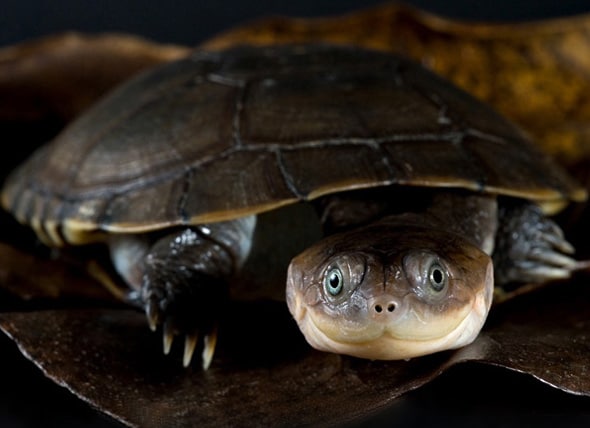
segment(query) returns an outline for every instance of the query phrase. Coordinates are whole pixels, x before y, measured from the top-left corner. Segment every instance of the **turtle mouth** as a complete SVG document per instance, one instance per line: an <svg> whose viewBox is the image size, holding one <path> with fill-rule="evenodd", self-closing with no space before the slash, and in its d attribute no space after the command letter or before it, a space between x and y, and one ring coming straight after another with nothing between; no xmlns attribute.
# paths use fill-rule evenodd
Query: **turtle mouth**
<svg viewBox="0 0 590 428"><path fill-rule="evenodd" d="M298 309L296 319L304 336L310 345L319 350L374 360L392 360L407 359L464 346L470 343L477 337L486 319L490 304L489 291L487 287L476 294L471 304L452 314L448 314L443 323L432 320L428 322L435 327L428 335L413 329L411 323L397 322L389 324L371 322L366 324L344 328L335 321L323 319L300 302L296 304ZM422 319L417 323L425 323ZM416 315L415 310L409 311ZM446 327L441 329L441 323Z"/></svg>

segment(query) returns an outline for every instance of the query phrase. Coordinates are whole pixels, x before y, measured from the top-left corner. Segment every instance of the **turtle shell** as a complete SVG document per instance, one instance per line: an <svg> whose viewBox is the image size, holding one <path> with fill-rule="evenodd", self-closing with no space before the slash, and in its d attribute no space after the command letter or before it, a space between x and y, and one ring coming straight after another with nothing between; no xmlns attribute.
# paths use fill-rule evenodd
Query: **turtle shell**
<svg viewBox="0 0 590 428"><path fill-rule="evenodd" d="M219 52L196 51L191 56L148 71L114 91L37 152L8 178L2 197L3 205L21 221L32 225L44 240L54 243L85 243L98 232L135 233L178 225L220 221L261 212L335 192L395 184L462 188L553 203L585 198L585 193L570 177L528 141L525 135L493 110L417 64L399 56L353 47L322 45L287 45L271 47L239 47Z"/></svg>

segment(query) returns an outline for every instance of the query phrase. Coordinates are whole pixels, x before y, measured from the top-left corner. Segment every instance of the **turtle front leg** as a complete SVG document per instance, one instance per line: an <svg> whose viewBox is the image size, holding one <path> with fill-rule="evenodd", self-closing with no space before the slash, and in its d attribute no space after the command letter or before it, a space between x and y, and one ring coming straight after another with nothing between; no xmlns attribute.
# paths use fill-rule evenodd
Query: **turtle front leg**
<svg viewBox="0 0 590 428"><path fill-rule="evenodd" d="M503 286L512 283L526 283L539 284L558 279L568 278L576 270L586 266L585 262L580 262L573 258L574 248L565 238L561 228L553 221L545 216L539 207L530 203L515 203L501 206L499 210L499 223L493 256L495 272L495 281L501 300L512 296L502 295ZM517 289L515 294L519 294Z"/></svg>
<svg viewBox="0 0 590 428"><path fill-rule="evenodd" d="M154 331L161 325L163 332L163 346L165 355L170 352L174 336L185 335L185 344L183 362L184 367L189 366L200 336L203 341L202 366L206 369L211 362L216 344L218 318L228 298L228 280L239 268L248 255L255 222L253 217L232 221L177 229L156 237L127 235L113 238L111 242L111 253L115 267L131 287L130 300L142 307L146 313L149 326Z"/></svg>

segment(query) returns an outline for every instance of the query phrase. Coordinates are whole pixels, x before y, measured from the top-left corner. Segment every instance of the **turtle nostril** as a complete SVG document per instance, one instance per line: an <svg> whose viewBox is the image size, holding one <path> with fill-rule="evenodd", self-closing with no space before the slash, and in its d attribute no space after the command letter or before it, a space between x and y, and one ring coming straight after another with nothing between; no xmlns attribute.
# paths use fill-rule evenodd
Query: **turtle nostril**
<svg viewBox="0 0 590 428"><path fill-rule="evenodd" d="M376 314L381 314L390 313L390 314L394 312L396 308L396 302L391 301L387 302L388 301L385 302L377 303L373 305L373 309Z"/></svg>

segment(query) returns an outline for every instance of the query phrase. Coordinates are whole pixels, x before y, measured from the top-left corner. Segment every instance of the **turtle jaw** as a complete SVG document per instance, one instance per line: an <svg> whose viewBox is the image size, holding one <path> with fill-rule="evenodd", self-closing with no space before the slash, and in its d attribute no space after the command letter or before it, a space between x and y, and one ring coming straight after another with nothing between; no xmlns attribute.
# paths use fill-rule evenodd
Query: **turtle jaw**
<svg viewBox="0 0 590 428"><path fill-rule="evenodd" d="M291 294L287 299L293 315L308 343L317 350L373 360L396 360L413 358L446 350L456 349L467 345L474 341L484 324L491 305L493 290L493 265L489 264L486 274L485 282L473 297L472 304L466 306L452 314L448 314L437 323L428 322L429 326L437 326L426 335L417 326L426 322L412 309L399 312L386 323L376 320L371 320L363 325L349 326L344 325L338 320L323 316L306 306L297 295Z"/></svg>

